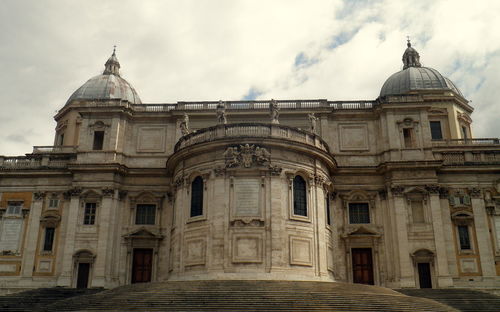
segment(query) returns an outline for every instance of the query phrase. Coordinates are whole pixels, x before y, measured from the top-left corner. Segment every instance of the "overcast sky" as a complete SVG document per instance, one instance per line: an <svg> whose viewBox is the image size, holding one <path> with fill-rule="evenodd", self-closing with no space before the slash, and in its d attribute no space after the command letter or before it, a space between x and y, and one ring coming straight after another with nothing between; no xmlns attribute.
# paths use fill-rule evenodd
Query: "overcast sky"
<svg viewBox="0 0 500 312"><path fill-rule="evenodd" d="M32 152L32 145L52 145L55 125L53 117L75 90L90 78L102 72L115 43L122 76L133 85L144 103L171 103L196 100L285 99L372 100L376 98L384 81L393 73L402 69L401 57L406 47L406 35L411 37L413 46L420 54L422 64L436 69L456 83L476 111L472 114L475 137L500 137L500 0L358 0L281 0L118 1L89 0L81 1L1 0L0 15L0 155L21 155Z"/></svg>

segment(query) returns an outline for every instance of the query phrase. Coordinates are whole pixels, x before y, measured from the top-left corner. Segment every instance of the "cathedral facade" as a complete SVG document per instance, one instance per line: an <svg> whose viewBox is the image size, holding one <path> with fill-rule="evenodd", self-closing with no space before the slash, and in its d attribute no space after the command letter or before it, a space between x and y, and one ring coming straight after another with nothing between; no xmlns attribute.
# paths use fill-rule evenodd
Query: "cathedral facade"
<svg viewBox="0 0 500 312"><path fill-rule="evenodd" d="M404 67L386 80L377 99L364 101L295 100L192 102L169 104L143 104L132 86L119 75L120 65L114 52L106 62L103 74L93 77L75 91L55 116L56 126L53 146L35 146L32 153L17 157L0 156L0 285L4 289L60 286L109 288L132 283L172 280L252 279L337 281L377 285L394 288L500 287L500 144L498 139L473 138L471 130L473 108L454 84L436 70L421 65L418 52L409 44L402 58Z"/></svg>

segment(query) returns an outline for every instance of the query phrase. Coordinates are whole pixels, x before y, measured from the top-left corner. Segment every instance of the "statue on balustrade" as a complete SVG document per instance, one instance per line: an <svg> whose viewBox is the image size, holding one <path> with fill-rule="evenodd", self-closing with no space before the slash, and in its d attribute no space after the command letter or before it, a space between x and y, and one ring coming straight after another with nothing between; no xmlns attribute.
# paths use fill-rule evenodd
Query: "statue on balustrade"
<svg viewBox="0 0 500 312"><path fill-rule="evenodd" d="M182 134L184 136L190 133L189 126L189 117L185 112L183 118L184 119L180 122L179 126Z"/></svg>
<svg viewBox="0 0 500 312"><path fill-rule="evenodd" d="M221 101L219 101L216 108L216 112L218 124L226 124L227 122L227 120L225 110L226 110L225 103Z"/></svg>
<svg viewBox="0 0 500 312"><path fill-rule="evenodd" d="M272 99L269 105L270 113L271 124L279 124L279 119L278 121L279 115L279 108L277 103L276 100Z"/></svg>
<svg viewBox="0 0 500 312"><path fill-rule="evenodd" d="M313 114L315 113L311 113L307 115L310 121L311 126L310 129L311 132L317 134L317 117Z"/></svg>

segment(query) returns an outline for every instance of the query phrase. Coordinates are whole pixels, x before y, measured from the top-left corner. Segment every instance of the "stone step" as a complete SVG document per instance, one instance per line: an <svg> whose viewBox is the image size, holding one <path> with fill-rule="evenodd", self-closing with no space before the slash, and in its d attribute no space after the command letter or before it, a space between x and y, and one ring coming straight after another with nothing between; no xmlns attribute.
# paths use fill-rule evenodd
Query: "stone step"
<svg viewBox="0 0 500 312"><path fill-rule="evenodd" d="M401 289L400 292L410 296L431 299L450 306L460 311L468 311L472 312L481 311L493 311L497 312L500 311L500 296L495 295L477 290L467 289Z"/></svg>
<svg viewBox="0 0 500 312"><path fill-rule="evenodd" d="M310 311L456 311L449 307L428 299L409 297L385 288L372 286L337 283L313 282L257 281L190 281L188 282L166 282L125 286L91 295L81 296L60 301L46 307L39 311L130 311L134 310L155 311Z"/></svg>

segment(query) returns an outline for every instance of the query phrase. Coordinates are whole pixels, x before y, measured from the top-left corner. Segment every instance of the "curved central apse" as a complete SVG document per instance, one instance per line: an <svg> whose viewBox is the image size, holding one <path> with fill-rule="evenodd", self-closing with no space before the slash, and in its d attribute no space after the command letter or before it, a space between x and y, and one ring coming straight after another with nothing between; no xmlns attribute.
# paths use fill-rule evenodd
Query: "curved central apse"
<svg viewBox="0 0 500 312"><path fill-rule="evenodd" d="M199 279L265 279L288 280L333 280L333 251L328 212L328 193L332 191L330 177L336 166L326 143L317 135L295 128L274 124L231 124L202 129L181 138L167 164L167 170L173 178L174 190L174 212L170 246L169 280Z"/></svg>

